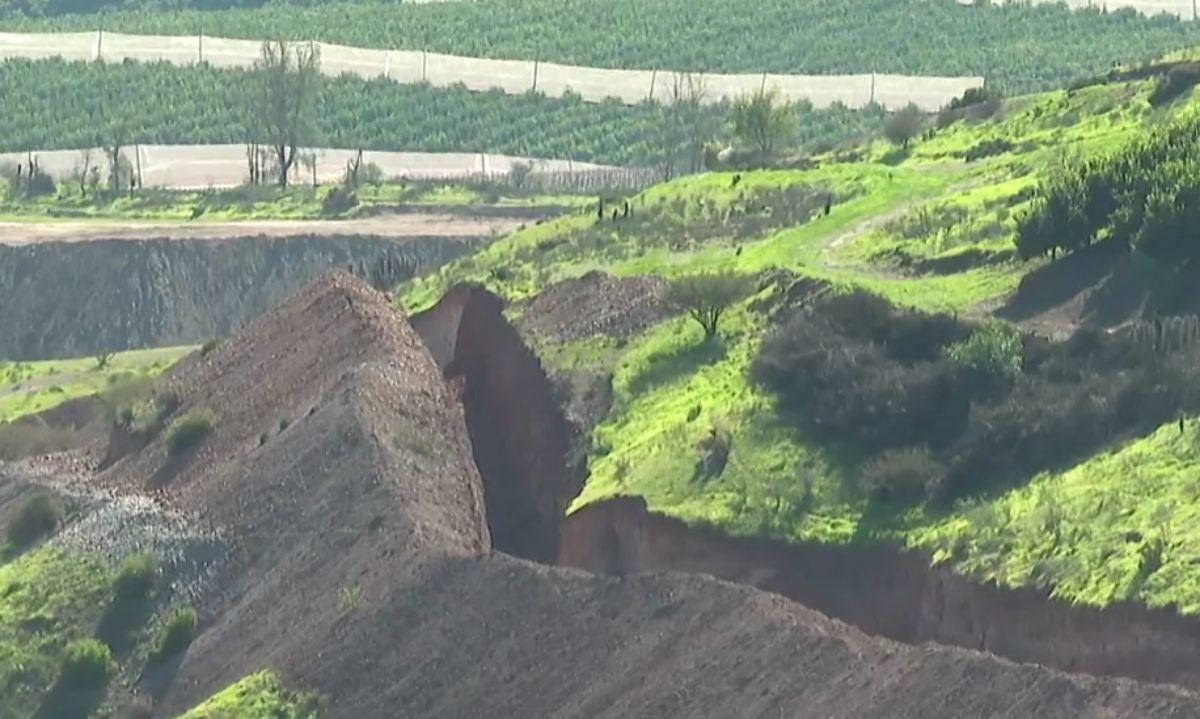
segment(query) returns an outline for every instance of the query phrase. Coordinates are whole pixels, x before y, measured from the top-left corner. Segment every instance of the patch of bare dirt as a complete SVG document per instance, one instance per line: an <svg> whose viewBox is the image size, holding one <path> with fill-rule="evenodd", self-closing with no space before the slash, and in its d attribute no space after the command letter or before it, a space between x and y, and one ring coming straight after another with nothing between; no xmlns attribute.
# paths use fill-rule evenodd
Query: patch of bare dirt
<svg viewBox="0 0 1200 719"><path fill-rule="evenodd" d="M94 487L125 495L152 494L176 515L211 524L230 552L201 603L201 631L179 665L159 685L157 714L171 716L249 673L270 666L289 681L327 694L332 717L713 717L879 718L998 717L1179 717L1200 715L1200 697L1184 689L1068 674L955 648L905 645L870 636L777 595L700 576L665 572L612 578L531 563L493 552L482 484L495 482L507 461L512 479L551 493L567 490L546 485L563 466L535 361L489 341L506 336L497 304L469 289L445 313L424 318L434 352L384 297L343 273L325 277L204 357L195 353L169 372L163 385L181 400L174 418L205 408L215 416L212 432L196 449L172 457L161 436L89 480ZM470 443L489 431L515 442L484 462ZM636 569L712 572L702 559ZM772 578L750 563L735 580L762 584ZM597 547L626 540L601 522ZM866 582L861 589L885 598L888 592ZM488 352L503 371L484 366ZM809 576L806 586L819 587L824 578ZM10 480L0 473L0 496Z"/></svg>
<svg viewBox="0 0 1200 719"><path fill-rule="evenodd" d="M519 227L526 219L518 216L496 216L457 214L429 212L394 214L343 220L264 220L217 222L153 221L142 222L94 221L0 222L0 244L23 245L51 242L76 242L94 240L206 239L225 239L247 237L283 238L297 236L366 236L392 238L477 237L507 233Z"/></svg>
<svg viewBox="0 0 1200 719"><path fill-rule="evenodd" d="M661 278L648 276L620 278L598 271L592 271L579 278L562 281L549 286L523 307L520 322L522 330L537 344L545 342L562 343L603 335L619 339L627 338L655 324L673 312L665 300L667 282Z"/></svg>

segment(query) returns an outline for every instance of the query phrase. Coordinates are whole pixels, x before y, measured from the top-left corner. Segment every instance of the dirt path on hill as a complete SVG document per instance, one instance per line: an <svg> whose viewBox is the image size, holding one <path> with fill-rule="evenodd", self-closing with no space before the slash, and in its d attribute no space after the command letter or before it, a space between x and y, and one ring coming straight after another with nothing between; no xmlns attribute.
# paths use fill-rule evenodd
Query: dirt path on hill
<svg viewBox="0 0 1200 719"><path fill-rule="evenodd" d="M395 214L347 220L268 220L215 222L78 220L19 222L0 222L0 244L25 245L52 242L75 242L99 239L143 240L148 239L223 239L235 237L344 236L372 236L394 238L419 237L463 237L506 233L519 227L525 221L519 218L486 217L457 214L430 213L426 214Z"/></svg>

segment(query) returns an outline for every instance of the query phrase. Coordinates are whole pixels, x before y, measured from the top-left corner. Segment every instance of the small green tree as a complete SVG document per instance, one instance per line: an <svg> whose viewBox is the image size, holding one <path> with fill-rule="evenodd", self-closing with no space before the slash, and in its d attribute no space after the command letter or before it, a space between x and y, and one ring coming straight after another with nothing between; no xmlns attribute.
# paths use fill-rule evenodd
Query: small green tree
<svg viewBox="0 0 1200 719"><path fill-rule="evenodd" d="M758 151L763 159L768 159L794 142L798 133L798 121L794 106L781 101L777 91L773 88L769 90L761 90L747 96L738 97L733 106L733 120L735 132L738 138Z"/></svg>
<svg viewBox="0 0 1200 719"><path fill-rule="evenodd" d="M1020 333L1008 325L997 321L986 324L975 331L967 338L948 347L946 351L950 359L965 367L1000 377L1012 378L1021 372L1023 361L1023 345Z"/></svg>
<svg viewBox="0 0 1200 719"><path fill-rule="evenodd" d="M921 133L924 121L923 113L916 105L909 103L905 107L889 116L885 121L883 131L888 140L904 149L908 147L910 141Z"/></svg>
<svg viewBox="0 0 1200 719"><path fill-rule="evenodd" d="M705 334L705 341L710 341L716 336L720 320L730 305L749 294L752 286L750 277L732 272L722 272L690 275L675 280L671 283L668 294L669 301L677 308L688 313L691 318L701 325Z"/></svg>

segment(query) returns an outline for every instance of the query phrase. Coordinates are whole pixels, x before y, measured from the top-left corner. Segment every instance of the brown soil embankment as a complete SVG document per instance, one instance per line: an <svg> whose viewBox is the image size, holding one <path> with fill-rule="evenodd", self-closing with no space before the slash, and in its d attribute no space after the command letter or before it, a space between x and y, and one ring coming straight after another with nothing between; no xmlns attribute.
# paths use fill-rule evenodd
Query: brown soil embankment
<svg viewBox="0 0 1200 719"><path fill-rule="evenodd" d="M413 324L447 377L459 382L474 459L483 478L489 526L494 546L507 554L551 564L557 558L559 524L567 506L582 488L585 472L582 462L572 460L572 432L538 358L526 347L516 329L503 317L503 300L479 286L459 285L452 289L436 306L412 319Z"/></svg>
<svg viewBox="0 0 1200 719"><path fill-rule="evenodd" d="M974 583L944 568L931 566L926 555L885 547L840 546L811 543L791 544L729 537L712 530L688 526L678 520L649 512L641 497L620 497L585 507L565 520L559 563L602 573L621 575L650 571L698 572L776 592L872 634L912 644L932 642L989 652L1015 661L1032 662L1064 670L1200 687L1200 621L1128 603L1100 609L1067 604L1034 590L1010 590Z"/></svg>
<svg viewBox="0 0 1200 719"><path fill-rule="evenodd" d="M119 492L154 492L161 502L212 525L232 555L209 590L197 599L202 622L189 650L155 676L156 716L173 716L235 680L268 667L281 673L290 685L325 693L333 719L523 717L793 717L797 719L883 719L1184 717L1200 715L1200 695L1178 688L1067 674L955 648L908 646L873 637L779 596L697 575L603 576L523 561L492 550L487 526L508 528L509 518L484 517L494 507L493 488L528 478L500 508L527 496L547 508L575 490L554 412L547 412L535 359L518 351L495 300L477 288L461 288L455 325L450 382L403 315L360 282L342 274L324 278L204 356L192 354L167 373L162 386L180 400L173 417L206 408L213 413L212 431L194 448L173 454L160 436L87 481ZM562 554L577 565L608 557L610 571L671 568L712 572L709 551L738 562L722 542L691 545L658 561L626 560L620 532L615 552L588 538L590 526L568 520ZM527 542L559 527L540 508L516 538ZM471 442L479 432L496 432L484 445L502 448L504 457L473 462ZM730 577L770 588L771 575L750 569ZM472 414L491 421L468 430Z"/></svg>

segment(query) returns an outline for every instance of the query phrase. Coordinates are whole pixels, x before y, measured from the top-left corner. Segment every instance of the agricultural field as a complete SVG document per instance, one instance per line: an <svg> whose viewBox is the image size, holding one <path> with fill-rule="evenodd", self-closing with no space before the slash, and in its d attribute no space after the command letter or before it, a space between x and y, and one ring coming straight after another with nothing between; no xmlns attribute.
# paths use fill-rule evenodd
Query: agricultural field
<svg viewBox="0 0 1200 719"><path fill-rule="evenodd" d="M893 497L881 500L861 483L878 471L878 452L831 439L790 412L787 385L775 385L769 363L791 356L769 330L778 321L763 307L778 307L789 285L764 280L722 318L720 343L704 343L696 323L686 316L667 319L626 341L597 337L540 347L544 360L563 371L612 373L613 409L593 431L590 478L574 510L615 494L642 494L659 511L742 534L834 542L891 540L926 549L968 575L1009 586L1044 586L1067 600L1100 605L1127 599L1200 612L1200 584L1186 539L1195 505L1192 485L1178 480L1195 468L1194 421L1149 426L1112 446L1094 438L1074 438L1081 448L1046 465L1034 458L1004 476L970 481L993 482L979 493L953 483L925 490L951 499L927 503ZM640 222L609 231L584 218L565 219L516 234L407 287L401 301L411 310L430 305L454 281L479 280L515 301L517 319L524 301L554 283L598 269L621 277L648 274L678 277L701 271L732 270L763 278L788 269L806 282L827 282L835 295L863 289L906 311L986 323L1028 276L1051 271L1047 256L1020 261L1016 241L1037 216L1072 157L1119 157L1158 142L1140 137L1195 110L1191 95L1166 101L1154 80L1052 92L1012 99L988 119L954 121L906 149L897 161L896 148L877 140L849 164L831 152L817 170L750 172L739 179L720 173L678 179L634 198ZM804 203L803 197L828 193L838 198L831 214L759 218L742 232L728 227L711 235L713 219L748 208ZM711 428L729 433L732 452L719 480L696 480L695 454L677 448L702 446ZM1018 321L1018 326L1056 335L1071 329L1073 318L1052 314ZM975 461L968 455L940 457L953 479L955 463ZM1161 182L1178 183L1182 167L1169 164Z"/></svg>
<svg viewBox="0 0 1200 719"><path fill-rule="evenodd" d="M1048 4L961 5L953 0L866 0L859 2L773 0L748 6L735 0L665 0L648 4L635 0L624 0L600 5L584 0L491 0L482 2L412 4L370 3L326 3L279 12L271 7L171 12L132 10L104 14L102 24L107 30L152 34L206 34L219 37L315 39L355 46L434 51L477 57L539 60L598 67L728 72L766 72L799 74L888 73L915 75L985 76L990 85L1008 94L1044 90L1105 72L1116 63L1130 63L1195 45L1200 39L1200 27L1174 18L1142 16L1130 10L1106 14ZM5 31L96 30L101 23L99 15L65 15L49 18L11 16L0 24Z"/></svg>
<svg viewBox="0 0 1200 719"><path fill-rule="evenodd" d="M663 155L661 108L653 104L627 106L614 101L596 104L574 99L552 99L534 94L510 96L497 91L481 93L344 77L320 80L316 95L310 146L439 152L484 152L553 159L569 159L616 165L654 165ZM5 115L0 151L47 150L102 146L119 127L129 143L212 144L245 142L246 132L241 108L252 85L246 71L178 67L163 63L112 66L54 61L8 61L0 64L0 92L15 112ZM803 111L798 140L807 147L827 146L877 131L883 115L878 109L859 112L838 108ZM718 107L704 110L727 136L728 109ZM39 108L35 117L19 108Z"/></svg>

